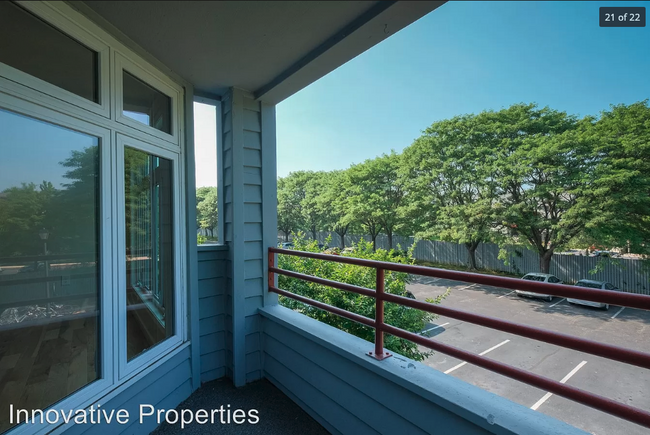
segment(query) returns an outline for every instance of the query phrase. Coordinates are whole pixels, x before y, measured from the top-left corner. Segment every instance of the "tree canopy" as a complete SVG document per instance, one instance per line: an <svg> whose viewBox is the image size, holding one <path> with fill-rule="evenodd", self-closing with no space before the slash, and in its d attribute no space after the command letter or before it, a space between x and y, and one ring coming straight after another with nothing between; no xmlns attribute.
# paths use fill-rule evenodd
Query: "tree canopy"
<svg viewBox="0 0 650 435"><path fill-rule="evenodd" d="M565 112L532 104L516 104L500 110L464 115L434 122L401 153L391 152L341 170L326 172L298 171L278 180L278 226L288 240L290 232L307 231L316 239L317 231L333 231L340 235L342 248L352 225L374 240L383 232L391 245L394 233L461 243L468 249L468 266L476 267L475 251L479 243L524 244L539 253L541 271L548 271L552 254L579 241L592 240L601 245L629 249L637 253L648 254L650 250L650 108L646 100L629 105L616 105L594 117L579 118Z"/></svg>

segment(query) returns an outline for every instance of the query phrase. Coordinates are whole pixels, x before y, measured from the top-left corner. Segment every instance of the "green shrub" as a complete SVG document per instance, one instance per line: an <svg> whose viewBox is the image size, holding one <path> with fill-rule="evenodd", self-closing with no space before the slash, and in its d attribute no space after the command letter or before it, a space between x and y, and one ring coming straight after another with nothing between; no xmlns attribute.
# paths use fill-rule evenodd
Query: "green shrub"
<svg viewBox="0 0 650 435"><path fill-rule="evenodd" d="M328 261L285 255L278 255L278 264L279 268L368 288L375 289L376 281L376 269ZM320 301L372 319L375 315L375 300L369 297L280 275L277 282L281 289ZM371 342L374 342L374 329L280 295L279 301L282 305ZM393 326L417 333L423 330L427 323L436 318L433 314L391 303L385 303L384 312L385 322ZM342 255L379 261L413 264L414 260L408 252L406 256L401 252L379 249L373 253L372 243L362 240L356 245L353 253ZM384 344L387 349L418 361L425 359L432 352L421 352L414 343L385 333ZM407 297L406 285L409 281L409 274L390 271L385 271L385 292ZM294 249L302 251L319 252L316 241L306 241L300 233L294 239ZM427 302L440 303L446 294L433 300L429 299Z"/></svg>
<svg viewBox="0 0 650 435"><path fill-rule="evenodd" d="M208 239L204 236L200 234L197 234L197 244L199 245L204 244L207 240Z"/></svg>

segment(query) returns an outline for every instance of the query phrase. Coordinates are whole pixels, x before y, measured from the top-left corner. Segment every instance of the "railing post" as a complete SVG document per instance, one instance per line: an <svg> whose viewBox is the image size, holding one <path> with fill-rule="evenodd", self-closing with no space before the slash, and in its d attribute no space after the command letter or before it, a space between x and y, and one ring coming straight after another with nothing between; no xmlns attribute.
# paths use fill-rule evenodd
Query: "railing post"
<svg viewBox="0 0 650 435"><path fill-rule="evenodd" d="M269 290L276 285L275 284L274 272L271 272L270 269L275 267L275 254L269 250L268 251L268 282L268 286L267 291L271 291Z"/></svg>
<svg viewBox="0 0 650 435"><path fill-rule="evenodd" d="M375 352L369 352L370 356L378 360L382 360L393 355L383 350L384 346L384 302L385 280L385 270L377 267L376 274L376 293L375 297L376 303L375 326Z"/></svg>

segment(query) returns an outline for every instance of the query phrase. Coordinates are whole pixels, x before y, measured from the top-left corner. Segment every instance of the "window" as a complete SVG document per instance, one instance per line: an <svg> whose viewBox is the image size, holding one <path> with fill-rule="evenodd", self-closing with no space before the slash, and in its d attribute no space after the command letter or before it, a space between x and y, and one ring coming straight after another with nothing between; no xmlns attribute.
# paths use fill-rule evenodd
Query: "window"
<svg viewBox="0 0 650 435"><path fill-rule="evenodd" d="M100 103L99 86L99 68L98 53L77 41L11 2L0 2L0 42L0 61L10 66L96 103Z"/></svg>
<svg viewBox="0 0 650 435"><path fill-rule="evenodd" d="M125 380L143 376L143 371L179 347L185 338L184 275L184 175L182 162L182 88L116 42L111 52L117 62L108 69L109 37L89 22L67 17L74 11L64 2L12 4L0 2L0 187L0 408L11 403L25 409L46 409L54 404L62 409L81 409L120 386ZM0 434L12 428L5 413L0 419ZM28 434L45 428L30 425L23 428Z"/></svg>
<svg viewBox="0 0 650 435"><path fill-rule="evenodd" d="M177 147L179 142L180 124L182 117L181 108L181 100L182 88L173 85L162 76L148 68L144 68L139 64L131 59L119 53L115 53L113 66L116 94L116 104L114 110L114 114L116 121L155 137L172 143Z"/></svg>
<svg viewBox="0 0 650 435"><path fill-rule="evenodd" d="M204 99L200 99L204 102L194 102L195 170L197 208L196 213L197 240L197 244L210 244L219 242L219 199L220 195L217 181L218 177L217 158L217 131L218 107L221 102L213 101L208 102Z"/></svg>
<svg viewBox="0 0 650 435"><path fill-rule="evenodd" d="M171 134L171 98L158 91L135 77L129 73L123 70L123 114L128 117L149 126L166 133Z"/></svg>
<svg viewBox="0 0 650 435"><path fill-rule="evenodd" d="M23 403L26 408L44 409L98 379L100 375L100 265L99 208L101 193L99 184L100 160L100 139L49 123L0 109L0 148L3 152L0 179L0 357L2 363L4 388L0 389L0 403ZM3 416L0 420L0 433L10 428L9 421Z"/></svg>
<svg viewBox="0 0 650 435"><path fill-rule="evenodd" d="M124 151L126 220L126 261L127 361L173 335L174 328L173 309L174 305L173 290L173 219L172 166L170 161L126 146Z"/></svg>

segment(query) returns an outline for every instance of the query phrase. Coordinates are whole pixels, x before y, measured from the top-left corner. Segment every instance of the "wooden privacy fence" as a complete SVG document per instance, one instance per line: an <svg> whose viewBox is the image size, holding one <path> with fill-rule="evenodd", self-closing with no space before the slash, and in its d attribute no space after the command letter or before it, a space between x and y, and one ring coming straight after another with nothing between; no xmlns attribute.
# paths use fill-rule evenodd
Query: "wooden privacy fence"
<svg viewBox="0 0 650 435"><path fill-rule="evenodd" d="M556 275L565 282L572 283L582 279L588 279L606 281L626 292L650 295L650 268L646 262L640 260L616 258L612 259L574 255L554 254L551 261L550 273ZM477 267L521 275L532 272L540 272L539 256L536 252L523 247L506 247L507 263L499 258L499 246L491 243L481 243L476 250ZM468 265L468 253L464 245L450 242L419 240L414 250L414 256L417 260L443 264ZM412 245L414 237L393 236L393 247L406 249ZM337 233L319 232L316 237L321 244L331 235L331 246L340 246L340 239ZM370 241L370 236L345 235L346 247L362 239ZM388 249L388 238L382 234L377 237L377 248ZM284 237L279 236L278 241L284 241Z"/></svg>

